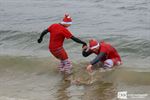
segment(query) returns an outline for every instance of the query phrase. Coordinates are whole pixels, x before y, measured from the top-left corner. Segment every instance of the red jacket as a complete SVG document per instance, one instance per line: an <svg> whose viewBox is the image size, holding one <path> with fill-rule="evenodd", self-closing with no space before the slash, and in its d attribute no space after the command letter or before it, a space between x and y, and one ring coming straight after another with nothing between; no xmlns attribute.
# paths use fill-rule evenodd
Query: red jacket
<svg viewBox="0 0 150 100"><path fill-rule="evenodd" d="M72 35L70 31L66 28L60 24L51 24L53 25L49 26L48 30L50 33L49 50L50 49L51 50L55 50L61 47L63 47L63 43L65 38L69 39L70 37L71 39Z"/></svg>
<svg viewBox="0 0 150 100"><path fill-rule="evenodd" d="M103 60L117 58L120 62L121 60L121 58L116 49L110 45L110 44L103 41L99 43L101 44L100 45L99 52L97 53L93 52L98 55L101 51L102 52L106 54L106 58L103 59Z"/></svg>

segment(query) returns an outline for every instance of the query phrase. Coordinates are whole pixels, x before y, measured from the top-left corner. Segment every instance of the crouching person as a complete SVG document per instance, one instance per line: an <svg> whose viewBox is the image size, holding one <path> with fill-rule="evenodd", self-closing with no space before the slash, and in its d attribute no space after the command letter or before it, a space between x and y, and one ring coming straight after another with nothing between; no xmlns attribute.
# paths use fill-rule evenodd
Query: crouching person
<svg viewBox="0 0 150 100"><path fill-rule="evenodd" d="M95 65L99 64L99 66L105 69L109 68L110 69L111 69L122 64L120 55L118 53L116 49L111 45L110 44L103 41L98 42L97 40L93 39L92 38L89 42L89 47L85 46L83 48L82 54L85 58L86 57L94 53L95 54L97 55L90 63L86 68L88 72L92 72L96 67Z"/></svg>

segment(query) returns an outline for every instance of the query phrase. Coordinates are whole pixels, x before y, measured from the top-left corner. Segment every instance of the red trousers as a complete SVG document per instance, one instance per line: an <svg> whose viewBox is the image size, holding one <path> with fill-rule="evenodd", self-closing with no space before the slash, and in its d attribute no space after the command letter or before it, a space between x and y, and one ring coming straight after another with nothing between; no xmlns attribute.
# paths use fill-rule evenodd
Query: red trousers
<svg viewBox="0 0 150 100"><path fill-rule="evenodd" d="M60 66L59 64L58 68L60 72L65 72L69 74L71 73L72 66L70 61L68 60L68 56L66 52L63 47L53 50L50 50L50 51L53 55L54 56L58 59L60 60Z"/></svg>
<svg viewBox="0 0 150 100"><path fill-rule="evenodd" d="M64 60L68 59L68 56L66 52L63 47L61 47L59 48L54 50L50 50L50 51L53 55L54 56L58 59L60 60Z"/></svg>

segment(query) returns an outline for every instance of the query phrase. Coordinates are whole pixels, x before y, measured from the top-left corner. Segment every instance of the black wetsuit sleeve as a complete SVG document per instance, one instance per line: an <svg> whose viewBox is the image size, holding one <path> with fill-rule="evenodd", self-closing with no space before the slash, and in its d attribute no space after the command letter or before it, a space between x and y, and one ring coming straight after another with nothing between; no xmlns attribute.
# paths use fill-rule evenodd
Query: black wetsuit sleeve
<svg viewBox="0 0 150 100"><path fill-rule="evenodd" d="M82 41L79 39L73 36L72 35L71 39L76 42L82 44L84 45L82 46L86 46L87 44L83 41Z"/></svg>
<svg viewBox="0 0 150 100"><path fill-rule="evenodd" d="M41 33L40 38L41 39L43 39L44 35L48 33L48 29L46 29Z"/></svg>
<svg viewBox="0 0 150 100"><path fill-rule="evenodd" d="M85 49L82 51L82 55L85 57L86 57L92 54L93 53L89 50Z"/></svg>
<svg viewBox="0 0 150 100"><path fill-rule="evenodd" d="M90 61L91 65L93 65L99 62L106 54L102 52L100 54L99 52L99 56L98 54L95 59L94 58L91 62Z"/></svg>
<svg viewBox="0 0 150 100"><path fill-rule="evenodd" d="M41 43L43 39L44 35L48 33L48 29L45 30L41 33L40 38L36 41L39 43Z"/></svg>

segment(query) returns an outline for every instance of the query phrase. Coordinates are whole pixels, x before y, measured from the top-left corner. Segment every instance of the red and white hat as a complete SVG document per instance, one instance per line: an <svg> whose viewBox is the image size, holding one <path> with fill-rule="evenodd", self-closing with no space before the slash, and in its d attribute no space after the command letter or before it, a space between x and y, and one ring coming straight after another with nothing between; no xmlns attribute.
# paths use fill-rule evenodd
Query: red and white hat
<svg viewBox="0 0 150 100"><path fill-rule="evenodd" d="M72 24L72 19L70 15L69 14L65 14L65 15L61 23L62 24Z"/></svg>
<svg viewBox="0 0 150 100"><path fill-rule="evenodd" d="M93 39L92 38L89 42L89 46L91 50L92 50L100 46L99 42L97 40Z"/></svg>

